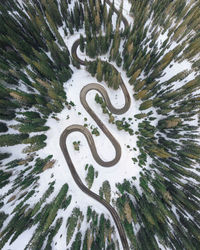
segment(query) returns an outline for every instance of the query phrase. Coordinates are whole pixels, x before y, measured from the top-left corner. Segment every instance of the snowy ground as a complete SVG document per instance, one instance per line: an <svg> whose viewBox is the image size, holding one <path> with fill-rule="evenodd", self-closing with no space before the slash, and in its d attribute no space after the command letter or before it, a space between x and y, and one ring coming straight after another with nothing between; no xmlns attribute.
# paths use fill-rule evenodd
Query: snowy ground
<svg viewBox="0 0 200 250"><path fill-rule="evenodd" d="M56 180L54 194L48 198L47 202L50 202L57 192L58 193L63 184L68 183L69 187L68 195L71 194L73 198L70 205L66 211L59 211L57 217L63 216L64 220L63 224L54 240L57 244L53 249L65 249L65 237L60 239L60 234L65 235L66 228L65 227L67 218L66 213L69 215L74 207L78 206L85 215L89 205L99 213L104 213L106 217L112 219L106 208L82 192L75 183L72 177L59 145L59 139L62 132L66 127L75 124L85 125L86 122L90 126L98 127L94 121L81 105L79 95L82 88L88 84L97 82L95 78L91 77L89 73L85 71L84 66L79 70L73 68L74 73L71 79L64 85L67 96L67 100L75 102L75 106L70 110L64 108L62 112L57 115L59 121L49 118L46 124L50 128L47 132L47 146L43 149L37 152L41 158L51 155L57 160L54 168L47 170L40 175L39 185L37 189L38 193L29 199L29 203L33 205L37 202L46 190L50 181ZM115 183L121 182L125 179L130 179L133 175L138 179L134 182L137 188L138 186L140 167L133 163L132 158L139 154L132 149L136 147L137 135L130 136L127 132L117 130L116 126L108 123L108 116L103 114L100 106L96 103L94 99L96 91L90 91L87 96L87 100L89 104L119 142L122 149L122 156L120 160L115 166L108 168L104 168L96 163L92 156L85 137L79 132L74 133L69 136L66 143L70 153L71 157L79 175L85 184L86 171L84 170L86 164L92 164L98 173L98 177L96 177L91 190L98 194L103 181L108 180L111 186L112 194L112 198L117 198ZM115 155L115 150L110 142L99 128L100 136L94 138L98 153L103 160L112 160ZM7 243L3 249L20 250L27 244L31 237L33 230L24 232L10 247ZM124 102L124 97L121 89L114 91L110 89L103 83L99 83L105 87L114 106L119 107L123 106ZM117 119L127 118L129 117L133 118L132 128L137 132L137 124L134 119L134 115L138 113L139 102L136 103L131 95L131 106L128 112L123 115L118 116ZM17 146L10 147L13 153L13 159L17 158L24 157L21 153L22 148L26 145L22 145L21 147ZM79 37L80 33L65 39L70 51L73 43ZM132 88L128 83L128 80L124 72L118 67L129 93L133 93ZM73 147L73 141L81 141L80 147L80 151L75 151ZM4 206L7 211L12 211L14 203ZM85 231L87 226L86 220L83 224L82 230ZM25 239L22 247L22 239ZM131 148L126 148L128 144ZM19 203L16 201L15 206ZM83 120L87 117L87 121ZM7 148L2 149L6 151Z"/></svg>
<svg viewBox="0 0 200 250"><path fill-rule="evenodd" d="M82 66L81 70L73 69L74 73L72 78L65 84L65 89L67 96L67 100L75 102L75 107L70 110L64 108L62 112L57 115L59 121L49 118L46 124L51 128L47 133L47 146L43 149L37 152L38 156L42 158L52 155L56 162L54 168L47 170L41 174L38 183L38 187L36 190L36 194L27 201L32 207L40 199L48 187L48 183L56 180L55 186L55 190L52 195L48 198L46 202L51 202L52 200L59 191L63 184L68 183L69 187L68 195L72 194L72 200L66 211L59 210L56 218L63 217L64 220L60 229L54 240L52 247L56 250L65 249L66 221L71 212L74 207L78 206L85 215L89 205L99 213L104 213L105 217L111 219L113 227L115 224L106 208L82 192L75 183L72 177L59 145L59 139L62 132L66 127L75 124L84 125L85 122L90 126L98 127L82 106L79 98L80 90L89 83L96 82L96 78L91 77ZM88 102L100 119L104 122L111 132L120 143L122 148L122 156L117 165L110 168L104 168L96 163L92 156L85 137L80 133L74 133L70 135L66 142L72 159L79 175L85 184L86 171L84 170L86 164L92 164L98 173L98 177L96 177L91 190L98 194L103 181L108 180L111 186L112 194L112 198L117 198L117 196L115 184L133 176L137 177L136 184L137 187L140 168L132 163L131 157L135 157L139 154L132 149L136 146L136 136L131 136L126 132L117 130L116 126L108 123L108 117L103 115L100 107L94 100L96 92L91 90L87 97ZM99 129L100 133L99 137L94 136L95 143L100 157L105 160L112 160L115 154L115 151L112 145L105 135ZM10 246L8 241L3 250L20 250L25 248L36 228L35 226L20 235ZM119 107L123 106L124 102L124 97L121 90L115 91L108 89L105 84L102 85L106 88L114 106ZM21 150L27 145L10 146L8 151L12 152L12 157L4 162L26 157ZM76 39L78 39L83 31L75 34L70 37L65 37L61 27L60 34L64 37L69 50ZM139 104L134 102L132 97L132 103L130 109L126 114L118 117L120 119L125 116L133 118L134 114L138 113L138 108ZM14 207L20 202L16 198L14 202L8 203L5 205L3 210L8 213L11 213ZM75 151L73 147L73 141L81 141L80 152ZM85 216L81 229L83 236L88 225ZM128 8L128 1L124 2L123 14L127 15L129 21ZM132 90L124 73L122 71L122 77L131 94ZM117 17L115 13L112 19L114 28ZM12 186L7 185L5 190L2 190L2 193L6 193ZM17 174L24 166L20 166L14 175L17 176ZM136 132L137 125L134 121L132 126ZM9 148L3 147L1 152L7 152ZM9 217L4 224L4 228L11 218ZM15 133L14 129L9 129L9 132ZM119 7L119 1L116 1L116 7ZM19 195L16 190L12 195ZM71 242L75 239L76 231L75 232ZM5 198L6 203L11 196ZM83 121L85 117L88 121ZM130 144L130 149L126 147ZM119 235L115 237L119 240ZM22 1L18 2L22 5Z"/></svg>
<svg viewBox="0 0 200 250"><path fill-rule="evenodd" d="M71 101L75 103L75 107L70 110L64 108L62 112L57 115L58 121L52 118L49 118L46 125L50 127L46 134L47 136L47 146L43 149L37 152L41 158L53 155L53 159L57 159L54 167L43 172L40 176L39 184L37 189L38 193L29 199L28 202L33 205L39 200L48 187L48 183L56 180L54 193L48 198L47 202L51 201L59 191L63 184L68 183L69 187L68 195L72 194L72 200L66 211L59 210L57 217L63 217L64 220L60 229L53 242L53 250L65 249L66 221L73 208L77 205L85 216L88 206L92 206L98 213L104 213L106 218L110 219L115 226L112 218L106 208L82 192L75 183L72 177L59 145L60 135L66 127L75 124L83 125L87 123L90 130L90 126L99 127L81 105L79 96L82 88L88 84L98 82L89 73L85 71L85 67L82 65L80 70L73 68L74 73L72 77L64 86L67 97L67 101ZM120 160L115 166L108 168L104 168L96 163L93 158L84 135L78 132L74 132L68 138L66 142L73 162L82 181L86 184L85 179L86 175L85 164L92 164L98 173L98 177L94 179L93 185L91 189L95 193L99 194L99 189L104 181L108 180L111 186L112 194L112 198L116 199L118 196L116 183L121 182L125 179L130 179L136 177L134 184L139 192L139 177L141 169L138 165L133 163L132 158L137 157L140 152L132 150L136 147L137 135L130 136L127 132L117 130L116 126L108 123L108 116L102 113L100 105L96 104L94 98L97 91L90 91L87 96L87 100L89 104L120 144L122 151L122 155ZM124 115L116 116L120 121L123 117L132 118L131 128L136 132L138 127L138 122L134 119L134 115L140 113L139 109L140 101L135 101L132 95L133 90L129 83L125 73L122 69L113 64L121 74L123 80L131 96L131 105L129 110ZM101 135L97 137L93 135L99 156L105 160L112 160L115 155L115 150L110 142L100 129L98 129ZM34 227L19 236L10 247L9 242L4 246L3 250L20 250L24 248L30 239L36 227ZM183 61L181 64L175 63L171 69L169 66L164 71L168 73L159 79L162 81L167 81L174 75L183 70L192 68L188 61ZM124 102L124 97L121 89L114 91L108 88L105 83L98 83L103 85L107 91L113 105L119 108L123 106ZM75 40L79 38L81 33L83 34L83 30L69 37L65 37L61 27L59 31L64 38L70 52ZM17 158L26 157L21 152L25 145L9 147L13 154L9 161ZM123 10L123 14L127 19L129 23L133 23L133 20L129 13L131 5L128 0L124 0ZM5 211L10 212L19 201L9 203L4 206ZM73 141L80 141L80 151L75 151L73 147ZM88 225L85 217L81 229L83 235ZM166 38L166 34L161 34L158 39L160 46ZM119 9L121 1L115 0L115 6ZM78 50L80 57L85 59L85 55ZM193 79L194 75L190 74L187 79ZM8 148L4 147L1 152L6 152ZM106 60L106 55L101 57L102 60ZM113 16L113 24L117 17ZM177 82L176 88L181 86ZM175 42L170 48L176 45ZM76 231L75 232L72 241L75 237ZM5 193L6 189L1 191ZM86 122L84 118L88 118Z"/></svg>
<svg viewBox="0 0 200 250"><path fill-rule="evenodd" d="M70 111L65 109L58 115L59 121L50 118L46 124L52 128L47 133L47 147L43 150L42 154L53 154L53 158L57 159L57 163L53 170L48 170L49 174L44 174L40 181L40 190L43 190L42 186L48 181L52 171L54 175L52 180L56 179L56 183L58 190L66 181L69 185L69 193L72 194L73 199L70 205L72 209L76 205L80 206L81 210L86 211L87 206L92 206L99 213L103 212L110 217L108 211L100 204L85 194L77 187L72 178L66 162L59 146L59 138L63 130L68 126L74 124L78 124L82 125L86 123L90 126L92 125L98 127L82 106L79 98L80 90L86 85L90 83L96 82L96 79L90 76L84 69L78 70L74 69L75 71L70 81L66 84L65 88L69 101L73 101L76 106ZM129 179L133 176L137 177L136 184L136 188L138 185L139 173L141 169L136 165L133 164L132 157L135 157L139 154L133 150L128 149L126 145L130 145L130 148L136 147L136 136L131 136L126 132L117 130L116 126L109 124L107 116L102 114L101 107L94 102L95 91L91 91L87 96L87 100L89 104L115 137L120 142L122 149L122 156L119 162L114 166L110 168L104 168L97 164L93 158L85 138L81 133L77 132L74 133L69 136L66 143L70 153L71 157L79 175L82 179L84 184L86 173L84 168L86 164L92 164L98 173L98 177L94 181L94 183L91 190L98 194L103 181L108 180L111 186L112 194L112 198L117 198L115 183L123 182L124 178ZM102 159L107 160L113 159L115 152L113 146L99 128L100 133L99 137L94 136L95 143L99 154ZM104 84L114 105L118 107L122 106L124 102L124 97L120 90L115 92L108 89ZM132 97L131 108L124 116L128 117L132 117L138 112L138 108ZM73 147L73 141L80 141L80 151L75 151ZM128 85L128 82L124 74L122 76L130 92L132 91ZM135 132L137 129L137 124L134 122L133 126ZM61 246L57 245L57 249L61 249ZM84 118L88 118L85 123ZM66 119L68 115L70 119ZM122 115L119 119L123 117Z"/></svg>
<svg viewBox="0 0 200 250"><path fill-rule="evenodd" d="M132 24L133 23L133 19L130 14L131 5L128 0L124 0L123 3L123 12L122 12L125 18L128 20L129 24ZM120 9L120 7L122 0L115 0L114 3L116 8L119 9Z"/></svg>
<svg viewBox="0 0 200 250"><path fill-rule="evenodd" d="M103 168L96 163L93 158L90 151L86 140L82 134L78 132L71 134L67 140L67 144L75 166L77 166L78 172L83 179L85 175L84 166L88 163L93 165L99 173L98 179L95 183L97 188L94 191L98 192L100 185L105 179L109 180L114 190L116 182L123 181L124 178L128 178L131 176L138 176L139 169L134 166L131 158L137 155L135 151L131 151L125 146L130 145L131 148L136 147L136 136L131 136L126 132L117 130L116 126L109 124L107 116L102 114L100 106L94 102L96 91L91 91L87 97L87 101L96 113L109 129L122 146L122 157L120 161L116 166L109 168ZM79 95L82 88L89 83L96 82L96 79L91 77L84 69L76 72L66 86L66 90L68 99L74 102L76 106L69 112L66 108L57 116L61 121L56 121L50 118L47 124L51 129L47 132L48 140L47 142L48 146L42 151L53 152L55 159L60 159L59 164L66 166L65 160L59 148L55 151L55 145L59 145L59 138L62 131L69 125L76 124L84 125L86 123L90 126L98 127L95 123L84 109L80 103ZM99 155L105 160L110 160L114 157L115 153L113 146L104 134L103 134L99 128L100 133L99 137L94 136L95 141ZM115 95L112 91L111 100L114 100L113 105L120 107L124 102L122 93L119 90ZM73 141L81 141L80 147L80 151L75 151L73 147ZM128 117L133 117L133 107L134 103L133 101L130 109L124 116ZM137 129L137 124L133 123L134 131ZM69 119L66 120L67 115L69 115ZM84 118L88 118L86 122L84 121ZM119 116L120 120L124 115ZM115 173L113 176L113 170Z"/></svg>

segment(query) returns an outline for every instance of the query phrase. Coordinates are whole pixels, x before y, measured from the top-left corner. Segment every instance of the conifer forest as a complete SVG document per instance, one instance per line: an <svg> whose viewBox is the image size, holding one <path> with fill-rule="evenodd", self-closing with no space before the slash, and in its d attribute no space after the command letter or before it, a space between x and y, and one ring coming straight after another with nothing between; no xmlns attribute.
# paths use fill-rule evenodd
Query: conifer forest
<svg viewBox="0 0 200 250"><path fill-rule="evenodd" d="M0 249L5 250L174 250L200 250L200 244L200 0L0 0Z"/></svg>

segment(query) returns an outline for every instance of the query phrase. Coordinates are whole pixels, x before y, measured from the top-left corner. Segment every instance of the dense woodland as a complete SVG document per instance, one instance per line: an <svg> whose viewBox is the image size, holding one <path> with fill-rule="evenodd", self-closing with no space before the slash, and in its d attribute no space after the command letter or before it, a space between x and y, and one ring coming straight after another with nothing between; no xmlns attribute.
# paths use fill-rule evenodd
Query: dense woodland
<svg viewBox="0 0 200 250"><path fill-rule="evenodd" d="M67 249L119 249L119 244L113 224L103 214L99 214L88 204L87 214L83 214L80 207L74 207L72 211L67 211L73 196L67 193L70 183L63 185L58 194L54 192L54 182L49 182L49 187L34 206L29 204L29 199L35 194L40 174L54 162L51 155L41 158L37 156L37 151L45 147L47 137L45 132L51 128L45 125L48 117L54 117L65 108L74 104L69 101L63 86L67 84L73 73L80 68L79 62L74 59L67 46L60 30L68 37L83 30L85 35L80 35L80 50L88 56L86 70L100 82L105 82L114 91L119 88L121 77L119 68L125 71L133 90L131 94L140 104L140 112L127 120L119 120L107 109L104 100L96 94L95 100L102 108L102 112L108 114L108 121L121 130L127 131L130 135L137 134L137 144L140 155L132 160L141 168L139 191L134 184L135 179L133 175L122 183L115 183L120 195L112 202L109 180L104 180L98 194L114 206L119 214L125 229L131 249L160 249L161 245L168 249L177 249L198 250L200 243L200 191L199 187L200 177L199 169L200 159L199 129L200 97L199 93L200 79L200 2L193 0L163 0L145 1L129 0L131 7L130 13L134 23L125 27L122 19L123 1L115 24L112 23L114 0L110 7L105 1L93 0L72 1L68 0L46 0L24 1L21 6L17 1L7 0L0 2L0 145L4 150L0 152L0 187L2 191L9 184L8 192L0 194L0 250L7 242L12 243L25 231L35 226L35 232L25 249L53 249L52 241L63 223L63 218L56 216L59 209L65 211L68 217L65 236ZM170 68L186 60L191 63L191 68L178 73L166 81L161 80ZM11 153L9 149L11 145L24 145L23 151L28 156L10 161ZM86 184L91 188L95 175L93 166L88 166L87 171ZM139 120L138 131L131 130L131 120ZM16 202L7 213L4 209L4 205L15 200ZM165 33L167 38L160 44L157 39ZM84 233L80 230L83 222L87 224L87 229ZM107 61L101 59L100 55L108 55ZM18 196L13 195L13 190L18 190ZM147 159L151 159L151 163L147 166ZM53 197L50 203L48 197Z"/></svg>

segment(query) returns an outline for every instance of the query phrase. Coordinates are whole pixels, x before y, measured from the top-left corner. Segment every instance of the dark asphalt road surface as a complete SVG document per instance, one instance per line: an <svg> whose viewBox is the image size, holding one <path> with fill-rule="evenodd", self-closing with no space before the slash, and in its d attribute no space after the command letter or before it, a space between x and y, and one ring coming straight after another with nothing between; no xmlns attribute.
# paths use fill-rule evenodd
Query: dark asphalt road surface
<svg viewBox="0 0 200 250"><path fill-rule="evenodd" d="M70 157L67 147L66 142L68 135L72 133L77 131L82 133L86 138L95 161L99 164L104 167L111 167L115 165L120 159L121 155L121 148L118 142L109 131L106 127L96 115L94 111L91 109L86 100L87 93L91 90L95 90L99 92L103 97L110 112L116 114L122 114L126 112L129 108L131 103L129 94L122 79L120 86L124 94L125 100L125 104L121 109L117 109L112 105L108 96L107 92L104 87L96 83L92 83L87 85L81 90L80 95L80 99L82 104L86 110L91 116L111 142L115 149L116 153L114 159L110 161L103 161L99 156L97 152L94 140L89 130L83 126L75 124L68 127L63 131L60 137L60 146L73 178L76 183L81 190L89 196L99 202L108 209L112 216L117 227L121 242L124 250L130 250L128 243L126 235L120 218L115 209L108 203L98 195L89 190L81 180ZM77 54L77 49L80 43L78 39L73 45L71 52L74 59L78 61L81 65L85 65L85 61L80 59ZM126 19L122 15L122 20L124 23L125 27L127 27L128 23ZM118 10L114 7L114 11L119 14ZM110 5L112 4L108 1L105 1Z"/></svg>

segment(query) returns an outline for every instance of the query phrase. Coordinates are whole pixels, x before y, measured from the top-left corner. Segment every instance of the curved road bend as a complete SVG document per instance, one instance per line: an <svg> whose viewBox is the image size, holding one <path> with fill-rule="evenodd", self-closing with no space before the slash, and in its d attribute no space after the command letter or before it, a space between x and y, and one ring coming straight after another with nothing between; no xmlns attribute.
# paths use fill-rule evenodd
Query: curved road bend
<svg viewBox="0 0 200 250"><path fill-rule="evenodd" d="M112 216L117 227L121 242L124 250L129 250L129 247L126 235L119 216L113 207L102 198L90 190L84 185L79 176L75 168L71 159L67 148L66 141L68 135L76 131L83 133L86 138L90 148L92 154L94 158L97 163L104 167L110 167L116 164L119 160L121 156L121 148L118 142L109 131L106 127L96 115L94 111L90 108L86 100L87 93L91 90L96 90L101 93L105 101L108 108L112 113L117 114L123 114L129 109L131 100L128 92L122 79L120 85L125 97L125 104L121 109L116 109L111 103L105 88L98 84L92 83L87 85L81 90L80 95L80 99L82 104L86 110L96 122L101 129L111 142L115 148L116 154L113 160L105 162L99 156L97 152L93 137L88 129L82 126L76 124L68 127L64 130L60 137L60 146L73 178L76 183L81 190L88 195L99 202L108 209ZM78 61L82 65L87 64L77 56L77 49L80 43L79 39L73 44L71 52L74 59ZM122 20L124 23L125 27L127 27L128 23L124 16L122 16ZM118 14L120 13L114 6L114 11ZM111 6L111 1L106 0L107 4Z"/></svg>
<svg viewBox="0 0 200 250"><path fill-rule="evenodd" d="M78 125L74 125L67 127L63 132L60 137L60 146L64 155L66 161L69 167L71 173L74 179L74 180L80 189L85 193L94 199L99 202L108 209L108 210L111 214L117 227L121 241L124 250L128 250L130 248L129 247L124 229L121 222L120 218L115 210L112 206L99 196L90 190L84 185L76 171L76 170L73 164L66 146L66 139L69 134L76 131L81 132L84 134L89 144L91 151L94 154L93 150L95 145L93 139L89 130L82 126ZM98 158L94 157L97 162L98 162Z"/></svg>
<svg viewBox="0 0 200 250"><path fill-rule="evenodd" d="M85 65L86 65L86 62L79 58L77 54L77 49L80 44L80 39L79 39L75 41L71 49L71 53L74 59L78 61L80 63L78 64ZM122 14L122 22L123 22L125 27L128 27L129 25L127 20ZM113 10L118 16L120 12L119 13L119 9L118 11L117 9L114 5ZM106 0L106 2L111 8L112 4L109 0Z"/></svg>
<svg viewBox="0 0 200 250"><path fill-rule="evenodd" d="M107 93L104 87L98 84L94 83L89 84L82 88L80 95L80 99L82 104L86 110L96 122L98 125L114 146L116 153L114 159L110 161L103 161L99 156L97 152L93 137L88 129L83 126L79 125L73 125L66 128L63 132L60 137L60 146L73 178L80 189L85 193L99 202L107 208L111 214L117 227L121 242L124 250L128 250L129 247L125 232L121 222L120 218L115 210L112 206L99 196L91 191L84 185L79 176L70 157L66 144L66 140L68 135L76 131L83 133L86 138L90 148L92 154L96 162L100 165L104 167L110 167L116 164L119 160L121 156L121 148L118 142L109 131L107 128L96 115L92 109L89 106L86 100L86 96L89 91L93 90L97 90L103 97L109 110L113 113L118 114L123 114L129 109L130 105L130 97L124 84L122 80L122 85L126 92L124 93L125 97L125 105L120 109L116 109L111 103Z"/></svg>
<svg viewBox="0 0 200 250"><path fill-rule="evenodd" d="M122 14L122 19L121 19L124 24L125 27L128 27L129 25L127 20ZM114 6L113 8L114 12L118 15L120 14L120 11ZM112 4L109 0L106 0L106 2L111 8Z"/></svg>

